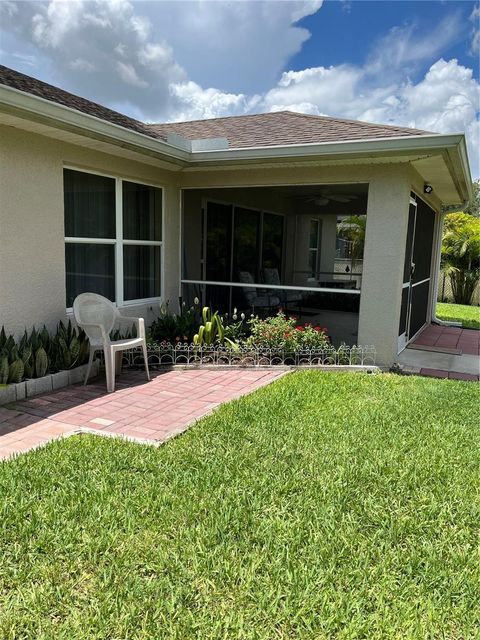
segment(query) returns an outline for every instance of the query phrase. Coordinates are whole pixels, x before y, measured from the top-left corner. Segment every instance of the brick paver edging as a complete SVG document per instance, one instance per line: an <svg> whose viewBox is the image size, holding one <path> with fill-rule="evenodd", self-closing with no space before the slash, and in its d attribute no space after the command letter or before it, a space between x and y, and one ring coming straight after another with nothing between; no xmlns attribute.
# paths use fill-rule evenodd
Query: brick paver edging
<svg viewBox="0 0 480 640"><path fill-rule="evenodd" d="M89 433L122 438L137 443L157 446L188 429L195 422L209 414L225 402L236 399L272 382L285 375L287 371L251 369L233 370L174 370L153 373L151 382L146 382L144 371L129 371L118 376L116 393L107 394L104 379L99 379L86 386L76 385L22 401L8 407L0 407L0 461L37 448L57 438Z"/></svg>

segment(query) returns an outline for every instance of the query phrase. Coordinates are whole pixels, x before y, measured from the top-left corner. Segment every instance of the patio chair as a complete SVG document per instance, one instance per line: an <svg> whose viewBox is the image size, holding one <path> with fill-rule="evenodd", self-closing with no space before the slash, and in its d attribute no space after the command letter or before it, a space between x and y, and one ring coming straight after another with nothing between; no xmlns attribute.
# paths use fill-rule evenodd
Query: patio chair
<svg viewBox="0 0 480 640"><path fill-rule="evenodd" d="M73 312L77 325L85 331L90 343L90 352L88 365L84 383L86 385L89 377L95 352L103 349L105 361L107 388L108 393L114 392L116 367L115 366L116 354L141 345L144 357L147 379L150 380L148 365L144 319L122 316L115 305L105 297L94 293L83 293L76 297L73 304ZM109 336L114 327L128 326L129 328L135 323L137 327L137 337L117 340L112 341Z"/></svg>
<svg viewBox="0 0 480 640"><path fill-rule="evenodd" d="M272 309L280 305L280 299L275 295L271 295L265 290L260 292L255 286L242 287L243 293L248 303L254 311L256 307L262 309ZM240 271L239 274L240 282L247 284L254 284L254 280L252 274L247 271Z"/></svg>
<svg viewBox="0 0 480 640"><path fill-rule="evenodd" d="M302 294L300 291L286 290L276 290L276 292L279 297L282 304L286 310L290 303L298 303L302 301ZM265 284L281 286L281 283L278 268L263 268L263 277Z"/></svg>

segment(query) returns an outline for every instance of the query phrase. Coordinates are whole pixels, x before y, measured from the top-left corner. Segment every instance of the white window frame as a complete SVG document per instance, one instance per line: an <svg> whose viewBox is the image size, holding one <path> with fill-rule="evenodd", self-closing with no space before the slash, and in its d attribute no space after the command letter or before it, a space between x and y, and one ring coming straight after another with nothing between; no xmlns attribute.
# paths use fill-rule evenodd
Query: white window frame
<svg viewBox="0 0 480 640"><path fill-rule="evenodd" d="M115 180L115 238L98 238L65 236L65 244L91 244L114 245L115 306L120 307L135 306L155 302L163 298L164 286L164 259L163 242L165 231L165 186L127 177L115 175L71 165L64 165L62 170L70 170L109 178ZM161 229L162 240L158 241L152 240L132 240L123 238L123 181L156 188L161 190L161 210L162 214ZM148 298L142 298L131 300L124 300L123 248L128 245L139 246L160 246L160 292L159 296ZM67 312L72 313L72 307L67 307Z"/></svg>
<svg viewBox="0 0 480 640"><path fill-rule="evenodd" d="M316 278L319 271L319 262L320 244L321 226L321 222L319 218L313 217L310 220L309 231L308 258L309 256L308 263L310 267L310 256L312 252L315 252L315 273L309 275L310 279L312 277ZM316 247L310 247L310 232L311 226L314 221L317 224Z"/></svg>

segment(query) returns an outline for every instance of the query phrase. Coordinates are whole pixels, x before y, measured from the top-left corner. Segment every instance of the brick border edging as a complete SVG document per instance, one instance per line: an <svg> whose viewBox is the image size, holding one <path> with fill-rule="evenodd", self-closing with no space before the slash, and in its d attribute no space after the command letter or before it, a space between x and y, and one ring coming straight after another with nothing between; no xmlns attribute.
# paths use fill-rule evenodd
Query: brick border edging
<svg viewBox="0 0 480 640"><path fill-rule="evenodd" d="M80 426L51 437L39 443L33 445L25 449L14 452L4 458L0 458L0 464L11 460L31 451L43 448L51 442L77 435L93 435L119 439L149 446L158 447L169 441L175 437L182 434L200 420L212 414L220 408L226 402L221 402L220 404L210 409L201 415L182 425L177 427L166 433L165 437L161 440L157 440L133 436L121 433L112 432ZM279 372L278 377L257 388L262 388L284 377L288 373L287 369ZM258 389L252 389L229 399L226 403L231 402L240 398L251 394ZM279 369L279 367L272 366L271 369ZM178 370L186 367L177 367ZM240 367L240 369L245 369L245 367Z"/></svg>

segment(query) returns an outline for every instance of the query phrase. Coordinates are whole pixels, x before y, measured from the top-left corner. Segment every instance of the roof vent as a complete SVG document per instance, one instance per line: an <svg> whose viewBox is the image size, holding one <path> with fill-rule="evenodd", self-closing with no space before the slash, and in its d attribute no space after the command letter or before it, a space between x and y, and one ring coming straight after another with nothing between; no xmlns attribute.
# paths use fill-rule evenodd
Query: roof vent
<svg viewBox="0 0 480 640"><path fill-rule="evenodd" d="M186 151L193 152L217 150L224 150L229 148L229 144L227 138L210 138L189 140L175 133L168 133L167 138L167 143Z"/></svg>

